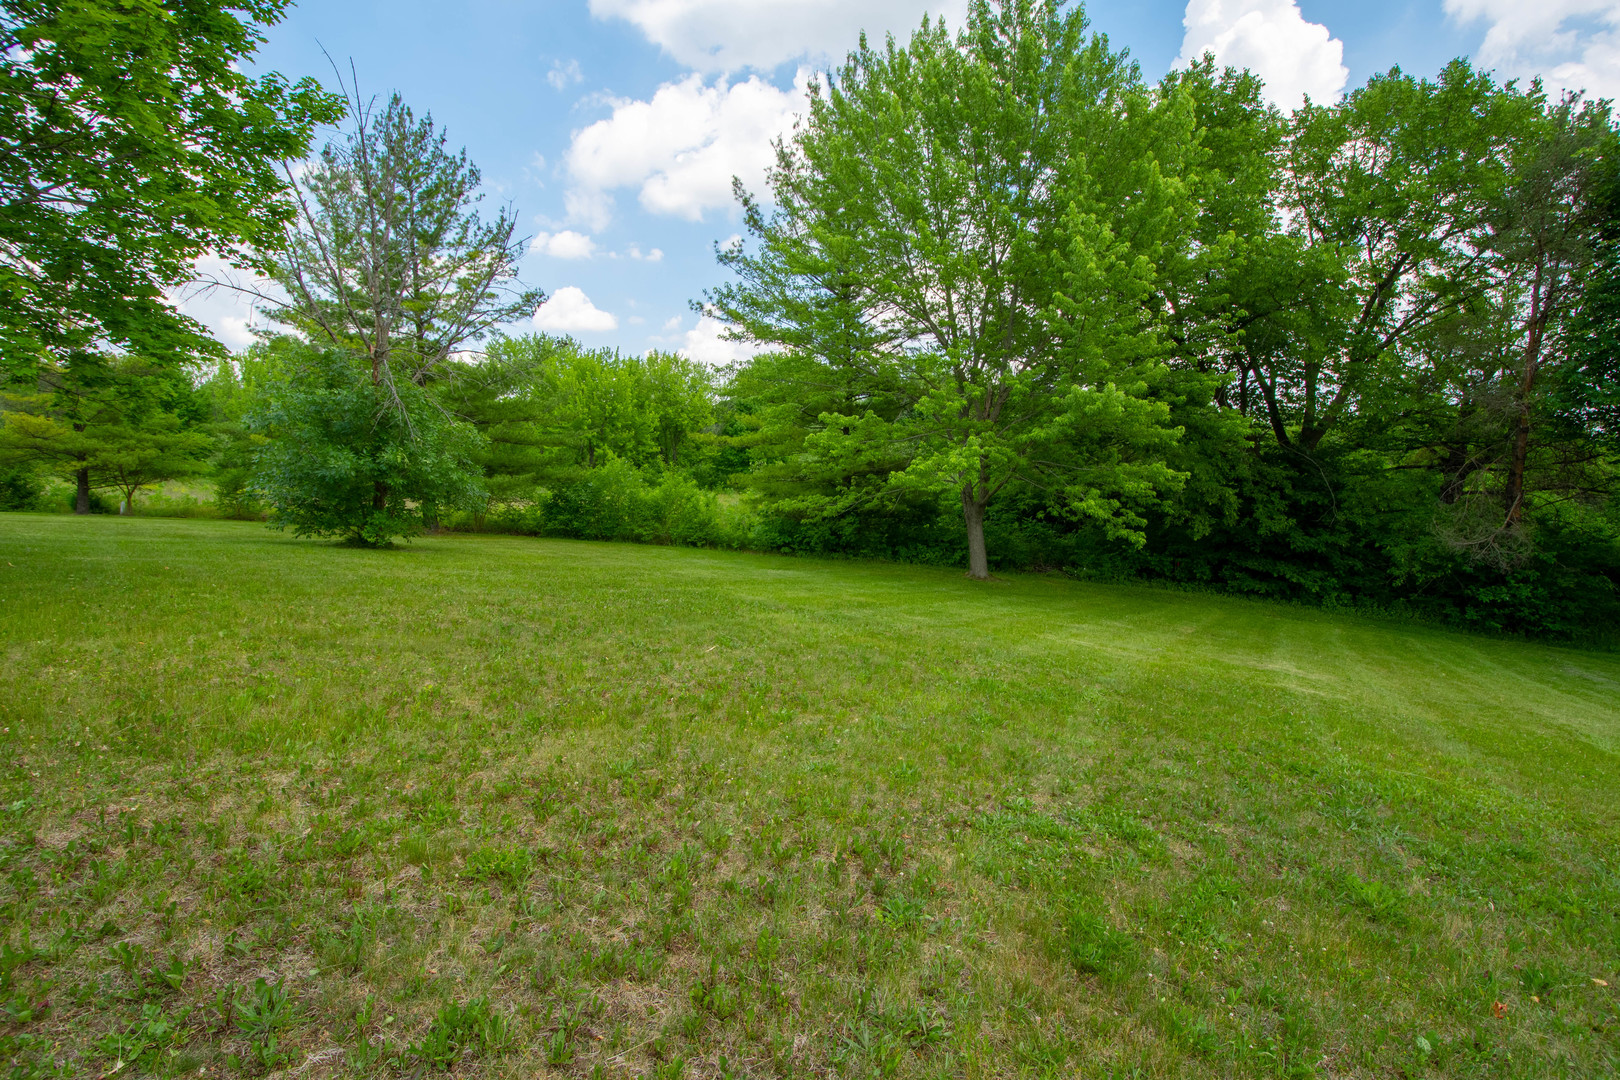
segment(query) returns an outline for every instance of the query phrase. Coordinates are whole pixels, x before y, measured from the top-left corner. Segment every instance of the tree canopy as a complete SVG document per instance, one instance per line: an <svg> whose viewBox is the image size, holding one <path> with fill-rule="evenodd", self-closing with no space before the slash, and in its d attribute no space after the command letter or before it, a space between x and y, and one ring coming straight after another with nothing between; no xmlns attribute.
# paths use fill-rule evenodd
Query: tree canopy
<svg viewBox="0 0 1620 1080"><path fill-rule="evenodd" d="M0 298L0 358L9 372L26 377L52 356L110 345L157 359L218 352L217 343L166 301L166 291L189 280L196 257L211 252L231 259L274 244L293 211L277 163L304 155L316 126L338 119L342 104L309 78L293 84L274 72L254 79L240 69L263 39L263 28L280 20L290 0L175 0L0 0Z"/></svg>

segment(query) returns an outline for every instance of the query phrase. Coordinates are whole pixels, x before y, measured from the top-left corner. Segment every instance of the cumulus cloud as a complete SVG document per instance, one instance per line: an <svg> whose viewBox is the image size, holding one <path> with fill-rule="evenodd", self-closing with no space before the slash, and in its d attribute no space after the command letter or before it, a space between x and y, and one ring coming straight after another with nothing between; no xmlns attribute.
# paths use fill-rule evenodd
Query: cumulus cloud
<svg viewBox="0 0 1620 1080"><path fill-rule="evenodd" d="M561 259L586 259L591 257L595 250L595 242L590 236L571 230L564 230L554 233L542 232L536 235L530 245L530 252Z"/></svg>
<svg viewBox="0 0 1620 1080"><path fill-rule="evenodd" d="M796 116L804 111L809 71L802 68L791 90L782 90L756 76L734 84L721 77L711 84L698 73L660 87L649 100L615 100L611 115L575 133L566 156L566 169L573 185L565 198L570 218L600 230L611 217L613 190L635 187L641 205L648 211L699 221L708 210L732 205L731 180L734 175L756 189L774 158L772 140L790 130Z"/></svg>
<svg viewBox="0 0 1620 1080"><path fill-rule="evenodd" d="M839 59L855 46L862 30L878 45L889 32L904 42L926 14L945 16L952 27L961 25L967 0L767 0L590 0L590 11L597 18L624 18L682 65L706 72L728 72L750 67L766 71L792 59Z"/></svg>
<svg viewBox="0 0 1620 1080"><path fill-rule="evenodd" d="M710 315L702 315L695 327L685 333L682 347L678 351L680 355L708 364L719 365L748 359L760 351L754 343L725 340L722 335L729 329L728 324Z"/></svg>
<svg viewBox="0 0 1620 1080"><path fill-rule="evenodd" d="M563 90L569 86L582 82L584 77L580 66L577 60L571 59L565 62L559 60L554 62L551 69L547 75L547 81L553 88L559 91Z"/></svg>
<svg viewBox="0 0 1620 1080"><path fill-rule="evenodd" d="M644 253L637 244L631 244L628 249L628 257L637 261L644 261L656 263L662 261L664 254L661 249L654 247Z"/></svg>
<svg viewBox="0 0 1620 1080"><path fill-rule="evenodd" d="M1343 45L1324 25L1305 21L1296 0L1189 0L1184 17L1185 36L1177 66L1186 66L1210 51L1221 65L1250 69L1265 80L1267 98L1288 111L1299 107L1307 95L1317 104L1335 101L1344 88L1349 73L1343 62Z"/></svg>
<svg viewBox="0 0 1620 1080"><path fill-rule="evenodd" d="M550 333L606 332L618 329L618 317L596 307L582 290L574 286L567 286L557 290L536 312L533 322L537 330Z"/></svg>
<svg viewBox="0 0 1620 1080"><path fill-rule="evenodd" d="M1444 0L1444 10L1455 22L1466 24L1483 21L1489 26L1475 58L1481 65L1494 68L1505 77L1542 76L1550 91L1583 90L1593 97L1620 98L1620 0Z"/></svg>

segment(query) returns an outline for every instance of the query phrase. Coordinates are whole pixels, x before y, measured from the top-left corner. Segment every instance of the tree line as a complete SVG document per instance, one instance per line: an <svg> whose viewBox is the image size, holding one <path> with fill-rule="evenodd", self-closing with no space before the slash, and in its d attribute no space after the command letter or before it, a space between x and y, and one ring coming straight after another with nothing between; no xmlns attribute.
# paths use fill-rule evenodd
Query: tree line
<svg viewBox="0 0 1620 1080"><path fill-rule="evenodd" d="M225 60L251 52L254 22L197 23L218 37L206 76L258 107L259 125L222 159L262 204L180 252L226 249L276 285L260 307L278 330L230 358L167 307L138 335L85 292L49 286L61 267L0 232L7 272L46 280L9 314L2 452L22 469L72 475L81 511L94 485L134 492L163 476L211 473L223 505L301 533L372 544L446 525L962 564L977 579L999 568L1048 567L1091 578L1156 578L1290 600L1408 610L1481 627L1567 636L1599 633L1620 614L1620 505L1614 500L1620 411L1620 156L1608 104L1496 80L1458 60L1430 81L1391 70L1335 101L1279 111L1254 75L1203 61L1152 84L1071 5L1033 0L979 1L958 31L929 21L905 42L865 42L812 87L807 116L779 145L766 199L736 188L748 238L718 253L730 279L695 304L755 347L754 358L717 371L665 352L636 357L544 336L502 333L545 298L517 281L522 246L510 208L482 211L478 169L397 96L375 103L269 77L246 83ZM15 65L49 86L50 13L77 9L7 1L7 94ZM340 116L345 128L304 169L266 173ZM179 249L166 238L141 273L161 283ZM62 45L61 86L98 60ZM48 200L7 195L8 217L43 213ZM78 171L82 205L102 197L94 170ZM151 219L153 235L187 235L173 214ZM248 14L267 23L283 6L264 3Z"/></svg>
<svg viewBox="0 0 1620 1080"><path fill-rule="evenodd" d="M987 577L993 564L1045 563L1103 576L1153 575L1275 597L1420 608L1486 626L1571 632L1613 620L1620 567L1615 491L1620 375L1615 349L1617 152L1609 105L1496 80L1458 60L1430 81L1391 70L1335 102L1284 113L1266 103L1256 77L1204 61L1151 85L1073 7L1014 0L975 4L959 34L935 21L905 43L863 44L812 92L809 116L779 148L768 206L738 190L752 241L721 253L735 279L707 295L708 307L765 350L734 373L728 393L748 410L756 489L802 521L869 520L845 541L879 547L930 541L952 503L970 576Z"/></svg>

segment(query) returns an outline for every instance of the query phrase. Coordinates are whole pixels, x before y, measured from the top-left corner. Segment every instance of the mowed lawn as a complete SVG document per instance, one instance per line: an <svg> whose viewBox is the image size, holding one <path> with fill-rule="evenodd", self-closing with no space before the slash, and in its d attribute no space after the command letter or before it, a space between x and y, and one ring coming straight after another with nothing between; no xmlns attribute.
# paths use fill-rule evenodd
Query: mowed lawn
<svg viewBox="0 0 1620 1080"><path fill-rule="evenodd" d="M1620 1067L1620 657L1197 595L1021 575L979 585L950 570L535 539L449 536L376 552L294 540L251 523L0 515L0 1011L0 1062L12 1077L141 1075L725 1077L1604 1077Z"/></svg>

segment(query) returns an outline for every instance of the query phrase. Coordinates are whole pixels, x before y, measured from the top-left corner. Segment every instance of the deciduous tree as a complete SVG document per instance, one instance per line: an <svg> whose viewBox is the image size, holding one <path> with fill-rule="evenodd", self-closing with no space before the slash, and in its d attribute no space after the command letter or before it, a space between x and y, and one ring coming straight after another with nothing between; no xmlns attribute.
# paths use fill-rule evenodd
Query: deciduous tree
<svg viewBox="0 0 1620 1080"><path fill-rule="evenodd" d="M1140 542L1143 522L1137 510L1182 479L1161 458L1177 434L1156 391L1168 381L1161 286L1170 263L1185 257L1194 213L1182 167L1196 140L1190 97L1149 93L1132 63L1088 31L1083 12L1053 2L980 0L956 37L940 22L924 24L906 47L862 45L824 87L813 87L808 117L780 151L771 179L777 209L770 215L739 191L757 254L736 246L721 254L740 279L709 296L710 306L752 340L797 359L773 369L804 382L807 393L830 394L829 410L808 418L795 465L826 482L796 500L802 511L826 514L909 491L950 492L959 500L967 532L969 576L989 576L983 526L986 507L1010 484L1039 489L1053 512L1100 521L1112 534Z"/></svg>
<svg viewBox="0 0 1620 1080"><path fill-rule="evenodd" d="M275 162L304 156L315 126L338 119L341 104L308 79L293 84L273 73L252 79L240 69L288 6L288 0L0 0L0 362L26 382L36 365L109 344L155 359L218 350L200 326L167 303L165 291L186 281L199 254L245 255L248 245L273 245L292 210Z"/></svg>

